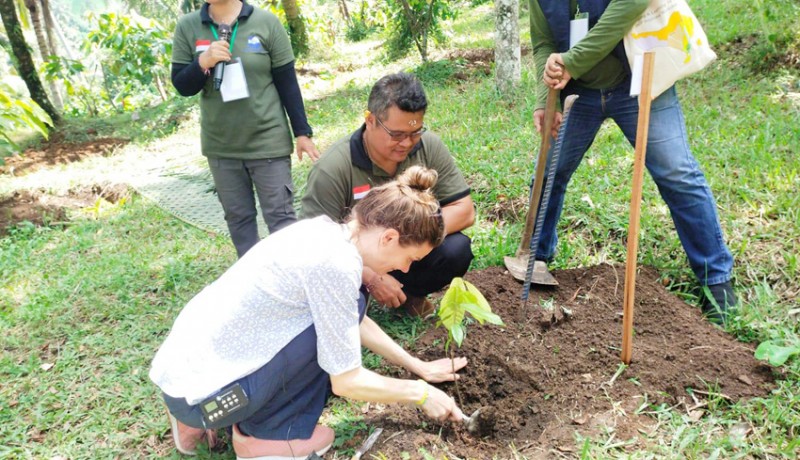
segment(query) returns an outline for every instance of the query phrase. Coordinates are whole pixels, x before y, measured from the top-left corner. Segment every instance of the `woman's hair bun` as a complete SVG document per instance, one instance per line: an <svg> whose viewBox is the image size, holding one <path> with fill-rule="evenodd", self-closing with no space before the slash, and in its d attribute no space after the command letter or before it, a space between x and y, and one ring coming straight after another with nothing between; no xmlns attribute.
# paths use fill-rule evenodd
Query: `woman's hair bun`
<svg viewBox="0 0 800 460"><path fill-rule="evenodd" d="M438 175L437 171L419 166L412 166L403 172L397 179L398 183L405 185L413 189L424 191L433 188L438 179Z"/></svg>

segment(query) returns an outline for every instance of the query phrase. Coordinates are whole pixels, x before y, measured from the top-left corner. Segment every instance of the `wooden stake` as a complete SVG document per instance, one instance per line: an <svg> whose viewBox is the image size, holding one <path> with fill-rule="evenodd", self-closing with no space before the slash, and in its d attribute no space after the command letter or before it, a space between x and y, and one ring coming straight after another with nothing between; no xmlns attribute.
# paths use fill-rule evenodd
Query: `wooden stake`
<svg viewBox="0 0 800 460"><path fill-rule="evenodd" d="M624 291L623 310L623 330L621 360L627 365L631 363L635 287L637 263L638 239L639 234L643 176L648 136L651 102L652 78L655 55L653 51L644 53L643 70L639 103L632 189L631 198Z"/></svg>

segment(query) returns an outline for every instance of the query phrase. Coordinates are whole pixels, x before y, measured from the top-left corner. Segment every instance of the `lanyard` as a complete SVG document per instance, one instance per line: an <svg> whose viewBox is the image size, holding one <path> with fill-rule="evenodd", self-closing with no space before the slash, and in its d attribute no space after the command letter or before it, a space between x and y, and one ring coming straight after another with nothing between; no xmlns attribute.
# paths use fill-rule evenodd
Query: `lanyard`
<svg viewBox="0 0 800 460"><path fill-rule="evenodd" d="M230 42L230 48L229 50L232 54L233 50L233 46L238 29L239 21L237 21L233 28L233 29ZM214 24L211 24L210 26L215 39L219 41L219 36L216 28Z"/></svg>

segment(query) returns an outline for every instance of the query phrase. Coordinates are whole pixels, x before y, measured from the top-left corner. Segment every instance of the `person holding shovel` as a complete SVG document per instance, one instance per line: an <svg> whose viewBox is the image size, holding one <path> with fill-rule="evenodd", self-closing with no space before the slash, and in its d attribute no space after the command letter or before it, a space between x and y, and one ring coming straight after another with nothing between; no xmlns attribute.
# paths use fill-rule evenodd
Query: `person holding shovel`
<svg viewBox="0 0 800 460"><path fill-rule="evenodd" d="M615 121L631 144L635 144L638 114L638 98L629 97L631 74L622 39L649 4L649 0L612 0L592 1L530 0L530 25L535 64L542 77L537 86L537 103L534 115L536 130L542 133L545 99L549 87L560 91L561 104L571 93L579 96L570 111L554 181L536 253L536 260L552 261L557 245L556 225L561 215L567 184L593 141L604 120L610 118ZM679 237L689 260L690 265L701 285L708 287L712 299L705 297L701 307L709 319L721 323L738 303L731 284L733 258L725 243L713 195L705 178L690 150L682 111L674 86L652 101L646 157L646 166L670 210ZM555 136L562 119L562 113L556 113L553 132L542 134ZM587 21L588 34L576 32L581 21Z"/></svg>
<svg viewBox="0 0 800 460"><path fill-rule="evenodd" d="M215 429L232 425L233 447L238 458L304 459L313 453L321 455L333 444L333 429L317 424L329 394L365 401L408 404L419 408L432 419L462 422L463 414L452 398L426 382L454 381L468 361L462 357L427 362L411 356L366 315L366 296L361 287L362 272L366 267L381 275L396 269L406 273L412 263L425 257L443 240L445 224L440 206L431 191L436 182L436 171L413 166L391 182L375 188L355 206L348 221L342 225L325 216L303 220L262 240L213 283L201 291L182 310L152 364L149 376L163 392L177 450L191 455L200 442L215 443ZM361 346L422 378L411 380L385 377L362 367Z"/></svg>
<svg viewBox="0 0 800 460"><path fill-rule="evenodd" d="M412 316L426 317L434 313L434 305L425 297L431 293L440 290L454 278L465 275L472 260L471 240L461 232L474 223L475 213L469 187L449 151L440 138L425 127L424 118L428 103L422 84L415 76L407 73L385 75L374 84L369 97L364 124L350 135L337 141L322 155L309 172L306 191L302 199L301 217L327 216L338 221L346 218L352 208L375 187L392 180L413 165L421 165L437 171L439 179L433 192L442 207L446 235L444 242L423 259L413 264L407 273L396 271L386 274L377 273L365 266L363 283L369 293L379 302L391 308L401 307Z"/></svg>

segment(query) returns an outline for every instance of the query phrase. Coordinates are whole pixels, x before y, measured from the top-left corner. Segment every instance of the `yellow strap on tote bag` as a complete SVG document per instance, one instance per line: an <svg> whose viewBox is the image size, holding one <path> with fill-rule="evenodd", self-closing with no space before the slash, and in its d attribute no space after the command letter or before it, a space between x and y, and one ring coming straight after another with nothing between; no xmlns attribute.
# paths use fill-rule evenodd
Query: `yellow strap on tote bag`
<svg viewBox="0 0 800 460"><path fill-rule="evenodd" d="M651 50L655 52L655 60L653 78L652 97L655 98L668 89L678 80L701 70L717 57L710 47L705 33L685 0L651 0L650 4L629 32L624 38L624 45L632 70L635 58Z"/></svg>

